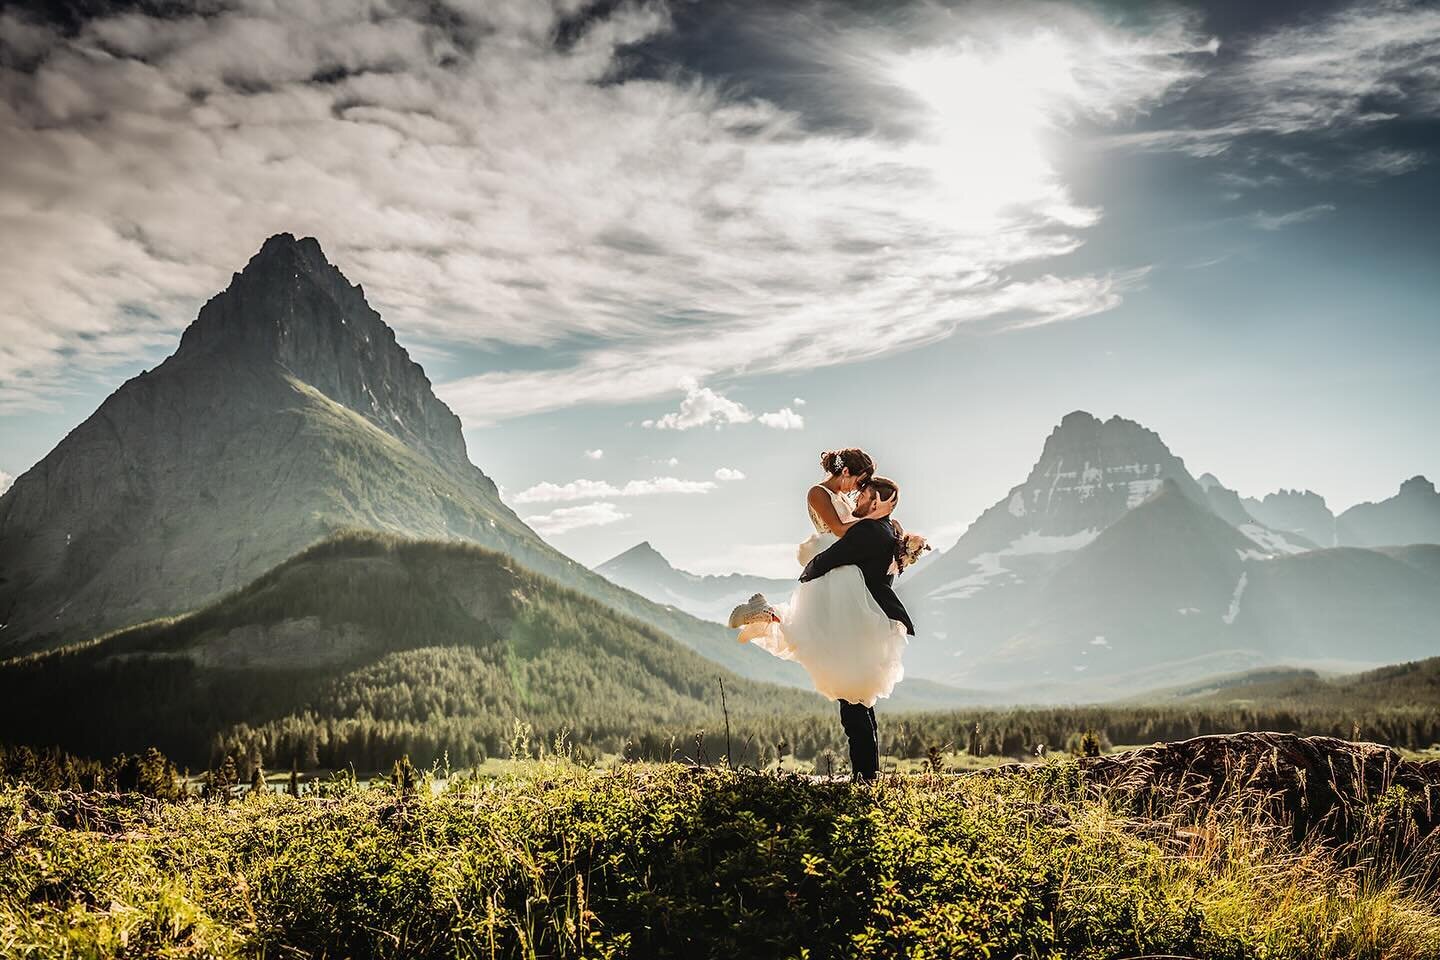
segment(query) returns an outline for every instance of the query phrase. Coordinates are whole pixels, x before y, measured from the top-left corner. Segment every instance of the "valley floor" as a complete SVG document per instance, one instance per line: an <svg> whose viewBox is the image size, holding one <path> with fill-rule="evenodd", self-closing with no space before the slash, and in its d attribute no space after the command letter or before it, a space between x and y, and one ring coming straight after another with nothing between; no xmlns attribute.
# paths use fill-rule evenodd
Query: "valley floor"
<svg viewBox="0 0 1440 960"><path fill-rule="evenodd" d="M497 776L457 776L433 794L423 776L413 790L365 789L342 777L301 798L266 793L231 801L165 803L134 795L39 791L23 786L0 787L0 957L794 957L1253 958L1440 958L1440 870L1431 788L1440 802L1440 772L1434 763L1402 762L1334 740L1245 735L1251 739L1209 738L1087 761L1058 756L1024 767L952 775L894 774L871 789L784 773L740 773L676 765L627 764L603 771L556 759L513 764ZM1333 756L1357 770L1382 760L1386 778L1377 790L1356 781L1299 782L1301 819L1277 813L1273 784L1256 783L1249 761L1268 756L1264 770L1288 777L1286 764ZM1164 758L1183 757L1194 771L1215 761L1247 776L1194 802L1165 787ZM1316 801L1346 790L1342 819L1300 823Z"/></svg>

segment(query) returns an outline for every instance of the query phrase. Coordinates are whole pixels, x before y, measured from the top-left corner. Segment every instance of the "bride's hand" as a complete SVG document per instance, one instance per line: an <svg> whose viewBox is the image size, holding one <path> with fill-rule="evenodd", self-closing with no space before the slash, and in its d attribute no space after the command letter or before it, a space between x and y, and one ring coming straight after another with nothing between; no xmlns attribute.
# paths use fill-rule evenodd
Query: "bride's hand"
<svg viewBox="0 0 1440 960"><path fill-rule="evenodd" d="M891 515L898 501L898 497L893 497L887 501L880 501L874 509L868 516L867 519L882 519Z"/></svg>

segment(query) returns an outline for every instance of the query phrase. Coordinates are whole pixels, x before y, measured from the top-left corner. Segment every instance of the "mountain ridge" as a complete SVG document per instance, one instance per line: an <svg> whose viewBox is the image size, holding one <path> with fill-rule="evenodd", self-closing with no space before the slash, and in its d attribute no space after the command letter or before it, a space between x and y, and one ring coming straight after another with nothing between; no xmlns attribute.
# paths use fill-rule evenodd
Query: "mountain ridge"
<svg viewBox="0 0 1440 960"><path fill-rule="evenodd" d="M1418 546L1402 557L1383 547L1336 554L1303 535L1271 525L1292 502L1311 507L1318 496L1244 499L1209 473L1196 481L1155 432L1118 416L1105 421L1074 410L1052 431L1027 478L981 514L955 545L898 588L921 630L906 658L915 673L955 685L1013 692L1027 684L1051 697L1094 698L1128 677L1195 676L1230 667L1262 666L1283 657L1329 661L1348 658L1357 667L1424 654L1423 622L1435 605L1428 599L1440 581L1440 563ZM1130 557L1102 554L1137 515L1154 514L1156 500L1193 508L1194 532L1162 531L1129 544ZM1411 481L1403 491L1408 505L1429 505L1429 481ZM1104 656L1125 636L1155 638L1120 658ZM1361 658L1341 626L1371 637ZM1329 614L1307 617L1306 605ZM1393 511L1393 498L1378 509ZM1154 660L1157 649L1171 659Z"/></svg>
<svg viewBox="0 0 1440 960"><path fill-rule="evenodd" d="M595 572L616 584L662 604L674 606L703 620L724 622L732 608L755 593L764 593L773 600L783 600L795 588L797 581L735 573L719 575L699 575L675 568L648 540L631 547L594 568Z"/></svg>
<svg viewBox="0 0 1440 960"><path fill-rule="evenodd" d="M371 531L345 531L307 548L242 587L193 612L131 626L75 644L0 661L0 726L10 741L59 744L98 756L154 744L184 761L202 765L232 746L264 754L267 763L298 756L305 762L388 759L407 749L405 738L429 738L461 763L499 754L515 720L533 722L543 737L567 727L577 738L614 752L634 731L672 728L684 739L687 725L713 726L721 720L717 677L726 681L729 709L739 717L827 712L827 703L815 693L737 677L654 627L517 564L510 556L469 543L413 540ZM54 705L74 699L76 710L55 711Z"/></svg>

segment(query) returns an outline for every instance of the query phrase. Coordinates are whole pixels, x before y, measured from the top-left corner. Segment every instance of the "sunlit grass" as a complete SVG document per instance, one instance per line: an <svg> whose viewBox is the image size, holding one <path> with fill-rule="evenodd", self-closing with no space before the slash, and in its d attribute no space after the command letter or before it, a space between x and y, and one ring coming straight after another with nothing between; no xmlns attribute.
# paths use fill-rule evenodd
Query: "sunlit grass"
<svg viewBox="0 0 1440 960"><path fill-rule="evenodd" d="M542 760L495 760L448 777L439 791L425 769L410 792L339 776L299 799L272 792L229 802L158 803L133 796L37 792L23 787L0 788L0 957L207 956L563 957L598 956L909 956L1116 958L1161 955L1215 958L1420 958L1440 956L1435 843L1386 830L1400 809L1394 796L1371 802L1356 835L1339 842L1293 838L1236 797L1201 809L1146 810L1085 786L1070 758L1050 757L1019 775L969 776L928 772L886 777L876 789L778 772L760 774L674 764L577 765L561 751Z"/></svg>

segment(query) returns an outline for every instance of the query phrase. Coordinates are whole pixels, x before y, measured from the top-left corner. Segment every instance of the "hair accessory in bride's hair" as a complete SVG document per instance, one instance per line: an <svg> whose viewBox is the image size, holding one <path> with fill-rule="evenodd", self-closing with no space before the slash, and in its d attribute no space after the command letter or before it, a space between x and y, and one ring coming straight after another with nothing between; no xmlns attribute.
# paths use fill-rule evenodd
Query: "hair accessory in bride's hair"
<svg viewBox="0 0 1440 960"><path fill-rule="evenodd" d="M847 468L852 476L861 477L873 474L875 467L873 459L860 448L848 448L841 450L828 450L821 453L820 461L823 469L832 476L837 475Z"/></svg>

